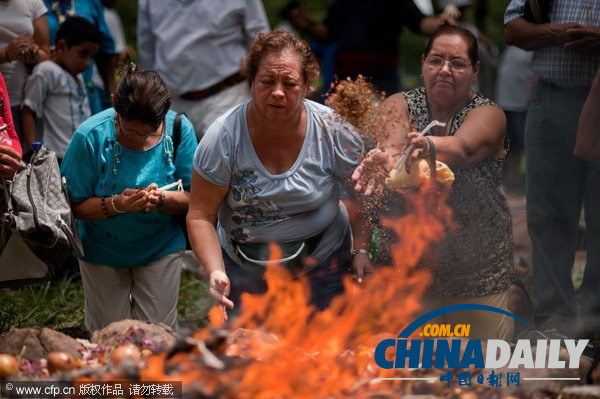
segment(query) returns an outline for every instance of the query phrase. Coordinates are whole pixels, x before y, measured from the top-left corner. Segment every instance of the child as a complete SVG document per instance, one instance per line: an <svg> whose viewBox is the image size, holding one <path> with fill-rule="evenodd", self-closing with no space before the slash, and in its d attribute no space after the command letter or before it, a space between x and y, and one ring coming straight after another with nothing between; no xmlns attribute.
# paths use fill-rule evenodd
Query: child
<svg viewBox="0 0 600 399"><path fill-rule="evenodd" d="M57 34L55 51L50 60L42 62L35 67L27 82L22 108L22 122L26 148L30 148L36 137L36 118L42 118L42 139L47 149L56 152L58 159L62 160L73 133L84 120L91 116L90 108L81 72L85 70L94 56L99 51L100 33L92 24L82 17L69 17L60 27Z"/></svg>

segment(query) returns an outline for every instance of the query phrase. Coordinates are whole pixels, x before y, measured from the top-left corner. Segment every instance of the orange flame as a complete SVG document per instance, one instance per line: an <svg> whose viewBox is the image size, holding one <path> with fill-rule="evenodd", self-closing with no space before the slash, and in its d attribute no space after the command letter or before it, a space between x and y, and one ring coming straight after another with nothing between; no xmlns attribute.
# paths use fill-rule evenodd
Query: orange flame
<svg viewBox="0 0 600 399"><path fill-rule="evenodd" d="M394 267L382 267L362 285L357 287L349 277L344 281L346 293L334 299L328 310L317 312L308 304L309 294L306 281L292 278L284 267L274 264L268 265L265 276L268 286L268 292L262 296L245 295L242 299L243 313L233 326L254 329L261 329L275 334L278 338L274 345L261 345L259 350L249 352L262 359L249 365L240 384L235 388L236 398L272 398L289 397L306 398L342 396L367 390L374 377L390 373L372 366L374 346L378 343L377 335L388 332L396 336L411 320L420 308L419 301L429 281L429 272L417 266L430 244L440 239L450 224L451 212L445 204L445 195L426 187L421 191L408 197L411 210L406 216L394 221L386 221L385 225L403 239L391 249Z"/></svg>
<svg viewBox="0 0 600 399"><path fill-rule="evenodd" d="M413 320L420 307L420 300L430 279L430 273L419 265L431 244L439 240L451 225L451 212L445 203L446 195L426 186L417 193L406 195L410 212L397 220L389 220L384 224L402 238L392 249L393 267L381 267L360 286L349 278L344 279L345 293L334 299L327 310L319 312L309 304L310 293L307 281L292 277L285 267L272 263L267 266L265 276L269 288L264 295L242 295L242 314L234 323L234 334L242 338L239 343L230 343L227 352L237 362L221 368L214 364L209 364L196 347L188 353L178 353L168 360L166 353L148 358L146 368L140 372L141 378L151 380L181 380L185 388L198 390L201 395L214 397L266 399L275 398L365 397L376 389L393 395L401 386L399 381L380 381L375 378L396 375L397 371L378 369L373 360L374 347L383 339L394 337ZM209 336L209 329L222 325L219 309L212 311L210 316L212 325L195 333L194 338L202 340ZM274 245L271 259L280 259L280 249Z"/></svg>

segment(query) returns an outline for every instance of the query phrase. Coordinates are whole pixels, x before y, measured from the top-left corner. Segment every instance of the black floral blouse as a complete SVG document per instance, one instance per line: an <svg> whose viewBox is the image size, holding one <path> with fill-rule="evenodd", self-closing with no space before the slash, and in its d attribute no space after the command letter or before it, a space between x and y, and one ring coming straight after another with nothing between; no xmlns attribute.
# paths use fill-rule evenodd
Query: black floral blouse
<svg viewBox="0 0 600 399"><path fill-rule="evenodd" d="M489 158L482 161L477 165L469 168L452 168L456 177L447 203L452 208L458 228L448 234L444 240L436 247L436 264L433 268L433 280L429 291L429 295L470 297L490 295L504 291L511 285L514 275L512 235L512 223L506 199L500 189L504 156L497 158ZM422 87L404 93L412 126L420 132L431 122L424 88ZM493 104L490 100L477 93L475 98L457 113L452 120L449 135L454 135L470 111L479 106ZM508 146L506 142L504 155Z"/></svg>

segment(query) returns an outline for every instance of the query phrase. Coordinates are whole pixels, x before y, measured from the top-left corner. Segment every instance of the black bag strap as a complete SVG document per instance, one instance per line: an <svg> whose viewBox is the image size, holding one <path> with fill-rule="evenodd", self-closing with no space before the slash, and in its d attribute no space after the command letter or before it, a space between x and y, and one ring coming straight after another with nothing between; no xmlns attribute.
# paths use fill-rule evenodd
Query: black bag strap
<svg viewBox="0 0 600 399"><path fill-rule="evenodd" d="M184 113L177 113L174 120L173 125L172 139L173 143L173 158L175 161L178 148L181 142L182 130L182 118L188 116ZM203 135L196 132L199 141L202 139Z"/></svg>
<svg viewBox="0 0 600 399"><path fill-rule="evenodd" d="M173 158L175 161L176 157L178 148L181 142L182 124L182 118L186 113L177 113L174 120L173 125L172 139L173 145Z"/></svg>

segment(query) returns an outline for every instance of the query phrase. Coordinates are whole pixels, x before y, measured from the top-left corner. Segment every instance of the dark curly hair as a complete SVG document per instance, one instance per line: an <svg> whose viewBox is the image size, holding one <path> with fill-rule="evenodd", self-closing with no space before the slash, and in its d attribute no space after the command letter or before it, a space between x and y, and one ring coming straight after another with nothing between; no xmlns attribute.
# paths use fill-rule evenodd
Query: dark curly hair
<svg viewBox="0 0 600 399"><path fill-rule="evenodd" d="M251 86L258 71L261 62L265 56L274 53L278 54L286 50L290 50L300 58L301 73L305 82L312 91L312 83L318 77L320 70L319 65L315 57L307 43L293 34L280 29L268 33L261 32L253 42L246 56L241 62L241 73L247 77Z"/></svg>
<svg viewBox="0 0 600 399"><path fill-rule="evenodd" d="M133 120L145 123L157 128L163 120L170 107L173 95L171 91L156 72L147 70L133 63L127 63L120 66L120 71L123 75L113 96L113 104L116 112L123 119L128 121Z"/></svg>

